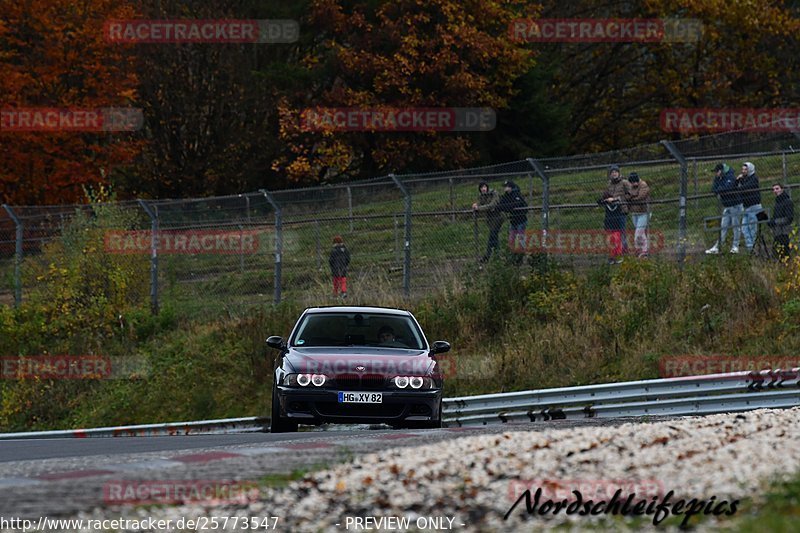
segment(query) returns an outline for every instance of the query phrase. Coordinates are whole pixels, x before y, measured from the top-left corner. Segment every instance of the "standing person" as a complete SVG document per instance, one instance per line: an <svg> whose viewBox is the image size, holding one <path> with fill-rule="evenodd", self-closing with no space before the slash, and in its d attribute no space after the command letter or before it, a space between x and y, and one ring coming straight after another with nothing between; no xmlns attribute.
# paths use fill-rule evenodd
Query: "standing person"
<svg viewBox="0 0 800 533"><path fill-rule="evenodd" d="M726 164L720 163L714 167L715 176L712 188L713 193L717 194L723 207L720 232L719 238L712 247L705 251L706 254L718 254L720 246L724 246L728 229L732 227L733 239L730 253L735 254L739 252L739 245L741 237L741 221L744 209L742 203L741 195L737 187L737 181L732 168Z"/></svg>
<svg viewBox="0 0 800 533"><path fill-rule="evenodd" d="M793 220L794 205L791 199L781 185L777 183L773 185L772 190L775 196L775 205L773 211L773 217L767 224L773 230L774 236L774 241L773 245L776 255L780 259L784 259L789 257L789 237Z"/></svg>
<svg viewBox="0 0 800 533"><path fill-rule="evenodd" d="M634 240L634 245L639 257L647 257L649 250L647 232L647 228L650 217L649 200L650 202L650 190L648 184L638 176L637 172L630 172L628 179L628 186L625 190L625 197L633 223L635 229Z"/></svg>
<svg viewBox="0 0 800 533"><path fill-rule="evenodd" d="M761 204L761 194L759 190L759 181L755 171L754 163L746 162L742 165L742 172L737 178L737 187L741 195L744 211L742 219L742 232L745 238L745 243L749 252L753 251L757 234L757 214L764 210Z"/></svg>
<svg viewBox="0 0 800 533"><path fill-rule="evenodd" d="M333 246L329 258L329 264L333 280L333 292L335 297L341 293L342 298L347 298L347 271L350 261L350 255L349 251L344 244L341 236L338 235L333 238Z"/></svg>
<svg viewBox="0 0 800 533"><path fill-rule="evenodd" d="M611 195L610 191L605 191L597 203L604 208L605 215L604 220L604 228L607 232L609 249L609 264L618 264L622 262L621 254L623 254L622 237L626 222L626 214L622 211L620 201Z"/></svg>
<svg viewBox="0 0 800 533"><path fill-rule="evenodd" d="M626 224L626 216L628 212L628 208L625 196L625 192L629 185L628 181L623 178L620 169L619 165L614 164L609 167L608 174L608 183L605 191L603 194L606 203L616 203L623 217L620 238L622 254L627 253Z"/></svg>
<svg viewBox="0 0 800 533"><path fill-rule="evenodd" d="M504 189L504 193L501 197L499 203L499 210L508 214L510 226L509 229L509 245L510 249L515 250L516 238L520 233L524 235L527 224L527 204L519 188L513 181L508 180L503 183ZM520 260L523 256L519 255Z"/></svg>
<svg viewBox="0 0 800 533"><path fill-rule="evenodd" d="M478 187L479 191L479 201L473 204L473 211L486 212L486 219L489 230L489 234L486 251L480 262L487 262L490 258L492 254L497 248L499 240L498 236L503 224L503 217L498 208L500 197L494 189L490 189L487 182L481 181Z"/></svg>

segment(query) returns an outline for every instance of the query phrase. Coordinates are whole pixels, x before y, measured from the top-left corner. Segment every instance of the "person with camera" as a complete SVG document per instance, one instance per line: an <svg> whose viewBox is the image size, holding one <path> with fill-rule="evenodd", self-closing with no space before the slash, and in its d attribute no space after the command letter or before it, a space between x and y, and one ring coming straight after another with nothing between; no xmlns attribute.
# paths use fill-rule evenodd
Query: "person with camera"
<svg viewBox="0 0 800 533"><path fill-rule="evenodd" d="M791 199L787 193L780 184L777 183L772 186L772 190L775 196L775 205L773 211L773 218L766 224L772 229L774 236L773 247L777 258L782 259L788 258L789 254L789 237L793 220L794 205Z"/></svg>
<svg viewBox="0 0 800 533"><path fill-rule="evenodd" d="M744 209L742 204L741 195L737 187L737 180L734 174L734 170L728 164L720 163L713 168L716 173L711 190L718 196L723 208L721 219L720 236L712 247L705 251L706 254L718 254L720 246L724 245L728 230L732 227L733 239L730 253L735 254L739 252L739 245L741 237L741 221Z"/></svg>
<svg viewBox="0 0 800 533"><path fill-rule="evenodd" d="M499 241L499 235L504 221L503 216L499 209L500 196L494 189L490 189L489 184L485 181L481 181L478 186L479 192L479 201L472 204L473 211L486 213L486 221L489 229L489 233L486 251L480 261L482 263L488 262L492 255L497 249Z"/></svg>
<svg viewBox="0 0 800 533"><path fill-rule="evenodd" d="M742 232L745 238L745 242L748 252L752 253L755 245L758 229L757 225L759 213L763 212L763 208L761 204L761 194L759 188L759 181L755 171L755 165L750 162L745 162L742 166L742 173L736 178L737 182L737 188L740 193L744 210L742 221Z"/></svg>
<svg viewBox="0 0 800 533"><path fill-rule="evenodd" d="M620 251L619 256L623 255L627 252L626 225L626 218L628 211L628 207L626 199L626 191L629 187L629 181L623 178L619 165L614 164L609 167L608 174L608 183L603 195L599 201L603 206L606 203L616 205L614 223L615 226L621 223L616 218L620 216L622 217L620 231L619 229ZM621 257L615 256L608 262L621 263Z"/></svg>
<svg viewBox="0 0 800 533"><path fill-rule="evenodd" d="M639 257L648 257L648 247L647 228L650 217L649 200L650 202L650 189L647 183L639 177L637 172L630 172L628 179L628 185L625 189L625 197L635 230L634 237L634 245Z"/></svg>
<svg viewBox="0 0 800 533"><path fill-rule="evenodd" d="M604 220L604 228L608 236L609 254L608 264L618 264L622 262L623 246L622 239L622 235L625 230L626 219L626 215L622 210L622 205L620 198L612 196L610 191L606 190L598 201L598 204L604 208L605 215Z"/></svg>
<svg viewBox="0 0 800 533"><path fill-rule="evenodd" d="M524 239L527 223L527 203L518 185L512 181L508 180L503 183L504 193L500 197L498 205L498 210L507 214L509 221L509 249L513 252L518 251L518 239L520 235ZM514 254L514 261L519 264L523 259L524 255L520 252Z"/></svg>

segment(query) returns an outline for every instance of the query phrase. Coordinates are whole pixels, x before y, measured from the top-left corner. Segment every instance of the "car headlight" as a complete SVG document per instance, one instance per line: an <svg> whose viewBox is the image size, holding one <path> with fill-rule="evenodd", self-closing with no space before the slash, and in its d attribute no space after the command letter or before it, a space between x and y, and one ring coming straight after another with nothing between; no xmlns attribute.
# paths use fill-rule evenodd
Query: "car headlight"
<svg viewBox="0 0 800 533"><path fill-rule="evenodd" d="M400 389L411 388L416 390L421 389L430 389L434 388L434 381L431 377L413 376L396 376L389 382L395 387Z"/></svg>
<svg viewBox="0 0 800 533"><path fill-rule="evenodd" d="M327 376L323 374L287 374L284 379L284 385L289 386L293 386L308 387L309 385L313 385L317 387L324 385L327 380Z"/></svg>

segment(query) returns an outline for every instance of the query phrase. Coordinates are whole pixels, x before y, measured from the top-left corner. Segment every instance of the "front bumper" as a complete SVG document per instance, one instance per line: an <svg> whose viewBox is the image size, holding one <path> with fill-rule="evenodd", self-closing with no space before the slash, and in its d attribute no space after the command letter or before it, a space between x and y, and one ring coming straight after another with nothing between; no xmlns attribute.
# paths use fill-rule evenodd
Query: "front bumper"
<svg viewBox="0 0 800 533"><path fill-rule="evenodd" d="M338 389L302 389L280 386L277 389L281 415L298 422L310 424L333 423L375 423L380 422L390 424L405 422L422 422L440 419L442 389L436 389L412 391L404 390L372 390L363 392L380 392L382 396L382 404L370 404L338 403Z"/></svg>

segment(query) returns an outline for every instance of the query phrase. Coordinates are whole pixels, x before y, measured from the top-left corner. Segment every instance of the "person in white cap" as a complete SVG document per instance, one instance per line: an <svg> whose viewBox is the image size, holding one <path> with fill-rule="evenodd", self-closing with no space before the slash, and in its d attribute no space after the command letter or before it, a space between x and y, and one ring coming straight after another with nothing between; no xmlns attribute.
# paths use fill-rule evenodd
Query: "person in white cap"
<svg viewBox="0 0 800 533"><path fill-rule="evenodd" d="M745 243L749 252L753 251L757 234L757 214L763 211L761 200L761 194L759 188L759 181L755 171L755 165L750 162L745 162L742 166L742 172L737 178L737 187L740 193L744 209L744 213L742 219L742 232L745 238Z"/></svg>

